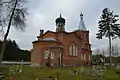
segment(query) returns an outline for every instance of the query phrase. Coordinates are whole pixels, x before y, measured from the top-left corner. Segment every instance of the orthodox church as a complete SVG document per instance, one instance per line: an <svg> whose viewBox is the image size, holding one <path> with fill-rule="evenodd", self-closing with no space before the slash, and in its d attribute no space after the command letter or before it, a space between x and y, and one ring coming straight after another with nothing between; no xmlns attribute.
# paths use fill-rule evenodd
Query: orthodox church
<svg viewBox="0 0 120 80"><path fill-rule="evenodd" d="M54 31L47 30L49 31L43 32L45 31L40 29L40 33L37 37L37 40L32 42L33 46L33 49L31 51L31 66L54 66L52 67L61 66L77 66L90 65L91 61L91 46L89 42L89 32L86 28L83 19L83 15L81 12L80 16L80 20L78 29L71 32L67 32L65 29L65 25L66 21L65 20L61 15L55 20L56 25L56 29L55 33Z"/></svg>

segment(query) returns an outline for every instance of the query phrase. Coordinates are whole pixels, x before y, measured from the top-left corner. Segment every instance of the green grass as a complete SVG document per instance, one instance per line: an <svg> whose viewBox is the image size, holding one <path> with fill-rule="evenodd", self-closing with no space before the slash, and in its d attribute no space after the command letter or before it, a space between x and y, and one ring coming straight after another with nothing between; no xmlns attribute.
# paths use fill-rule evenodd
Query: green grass
<svg viewBox="0 0 120 80"><path fill-rule="evenodd" d="M105 72L105 76L106 80L120 80L120 74L116 74L116 71L114 70L108 70Z"/></svg>
<svg viewBox="0 0 120 80"><path fill-rule="evenodd" d="M82 75L83 74L75 75L67 75L69 74L69 70L71 69L75 69L73 68L34 68L26 66L23 67L23 71L22 73L18 73L14 75L15 79L18 80L36 80L34 79L38 77L40 79L38 80L42 80L46 77L50 77L48 76L55 77L58 75L55 73L58 73L60 79L58 80L94 80L89 75L85 73ZM115 70L106 70L104 74L104 78L106 78L103 80L120 80L120 74L118 75ZM9 72L9 68L12 66L4 66L0 67L0 72L1 72L5 75L7 76L12 74L10 73ZM14 70L16 67L17 66L14 66ZM88 68L85 68L86 71ZM80 69L79 66L78 69Z"/></svg>

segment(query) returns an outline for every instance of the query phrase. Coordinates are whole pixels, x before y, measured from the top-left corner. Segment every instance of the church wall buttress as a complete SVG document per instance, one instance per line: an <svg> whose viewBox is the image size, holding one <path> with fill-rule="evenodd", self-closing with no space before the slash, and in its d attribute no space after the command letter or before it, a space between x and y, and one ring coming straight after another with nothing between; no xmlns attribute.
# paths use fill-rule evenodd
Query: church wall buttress
<svg viewBox="0 0 120 80"><path fill-rule="evenodd" d="M35 64L32 65L38 66L42 65L43 60L43 56L42 51L43 53L43 48L41 46L37 45L33 46L33 49L31 55L32 55L31 59L32 57L31 62Z"/></svg>

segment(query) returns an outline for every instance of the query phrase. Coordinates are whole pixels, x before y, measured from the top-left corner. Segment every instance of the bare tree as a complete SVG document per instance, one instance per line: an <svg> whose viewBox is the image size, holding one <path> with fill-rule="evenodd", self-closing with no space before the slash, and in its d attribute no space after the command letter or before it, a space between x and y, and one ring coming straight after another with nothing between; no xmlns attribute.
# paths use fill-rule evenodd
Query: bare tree
<svg viewBox="0 0 120 80"><path fill-rule="evenodd" d="M0 66L2 61L3 55L3 54L5 50L6 42L5 44L6 41L11 27L15 27L15 28L20 30L24 30L25 26L26 17L27 11L26 13L27 9L23 7L25 6L24 5L23 2L24 4L26 0L0 0L0 26L2 27L6 27L7 28L7 32L6 30L4 37L1 51L0 56Z"/></svg>

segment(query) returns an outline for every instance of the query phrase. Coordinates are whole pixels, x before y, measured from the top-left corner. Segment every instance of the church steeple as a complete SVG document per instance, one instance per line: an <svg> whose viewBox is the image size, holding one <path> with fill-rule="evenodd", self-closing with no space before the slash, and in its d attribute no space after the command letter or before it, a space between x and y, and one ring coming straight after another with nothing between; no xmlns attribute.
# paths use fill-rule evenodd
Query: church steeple
<svg viewBox="0 0 120 80"><path fill-rule="evenodd" d="M65 19L63 18L62 17L60 12L60 17L55 20L56 24L56 32L57 32L65 31L65 27L64 29L65 23Z"/></svg>
<svg viewBox="0 0 120 80"><path fill-rule="evenodd" d="M60 12L60 19L62 17Z"/></svg>
<svg viewBox="0 0 120 80"><path fill-rule="evenodd" d="M84 23L83 19L83 15L81 11L80 18L79 26L78 30L87 31L87 30Z"/></svg>

